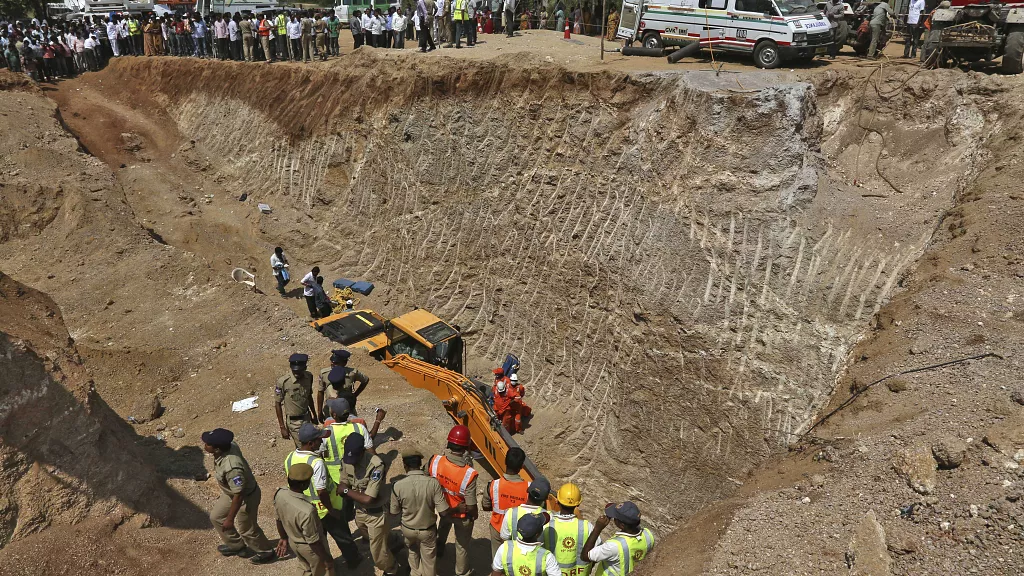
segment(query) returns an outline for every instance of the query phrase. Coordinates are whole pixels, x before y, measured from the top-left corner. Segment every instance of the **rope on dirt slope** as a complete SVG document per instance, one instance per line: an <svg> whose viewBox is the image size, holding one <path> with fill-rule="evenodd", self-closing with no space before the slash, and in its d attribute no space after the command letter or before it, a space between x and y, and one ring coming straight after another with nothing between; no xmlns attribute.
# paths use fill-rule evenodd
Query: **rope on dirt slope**
<svg viewBox="0 0 1024 576"><path fill-rule="evenodd" d="M862 394L876 385L887 380L895 377L913 373L931 370L965 362L972 360L982 359L992 357L1000 359L1005 359L1001 355L991 352L965 357L944 362L910 369L887 375L857 390L847 399L834 409L820 418L802 434L799 436L801 440L807 436L816 428L825 422L831 417L850 405Z"/></svg>

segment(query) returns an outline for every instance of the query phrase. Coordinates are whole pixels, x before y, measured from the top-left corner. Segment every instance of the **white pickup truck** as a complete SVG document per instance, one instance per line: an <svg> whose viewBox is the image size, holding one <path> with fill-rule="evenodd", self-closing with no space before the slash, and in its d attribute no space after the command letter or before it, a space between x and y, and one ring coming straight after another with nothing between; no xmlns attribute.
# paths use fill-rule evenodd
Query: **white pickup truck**
<svg viewBox="0 0 1024 576"><path fill-rule="evenodd" d="M787 60L808 62L816 56L825 54L832 42L833 34L828 20L812 0L623 0L617 36L629 42L638 41L646 48L659 48L672 45L681 46L698 41L703 48L751 54L757 66L764 68L776 68Z"/></svg>

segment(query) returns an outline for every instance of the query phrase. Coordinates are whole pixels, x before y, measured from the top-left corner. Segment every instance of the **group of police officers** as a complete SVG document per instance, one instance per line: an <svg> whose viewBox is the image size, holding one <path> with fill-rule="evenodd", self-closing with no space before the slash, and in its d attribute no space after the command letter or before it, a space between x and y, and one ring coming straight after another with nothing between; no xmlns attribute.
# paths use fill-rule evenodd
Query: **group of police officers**
<svg viewBox="0 0 1024 576"><path fill-rule="evenodd" d="M371 428L355 413L356 399L370 381L364 374L348 366L349 351L334 350L328 367L321 371L315 404L313 398L313 375L307 369L308 355L294 353L289 359L291 373L278 379L275 391L277 419L283 439L292 439L296 447L283 461L287 485L273 494L279 540L273 545L257 523L262 493L231 431L220 428L202 434L203 448L215 458L215 478L223 491L209 515L224 544L217 548L222 555L248 558L255 563L268 563L294 552L306 576L334 574L335 566L326 537L329 533L350 571L363 560L350 529L350 520L366 537L374 566L386 575L397 575L402 568L393 551L407 547L409 576L436 576L436 557L443 555L449 532L454 531L456 576L472 574L468 552L480 508L490 513L491 576L587 576L603 572L611 576L627 576L655 545L652 531L641 526L641 513L634 503L609 504L594 524L577 517L582 494L574 483L566 483L556 492L557 510L546 510L552 486L543 476L528 482L520 475L527 456L519 447L507 450L504 475L487 484L481 507L477 501L478 474L473 465L471 433L465 425L455 425L449 433L445 453L427 458L414 447L400 451L405 475L386 488L386 462L375 452L373 440L386 413L378 408ZM400 518L401 539L393 533L389 514ZM616 534L602 541L601 533L613 522Z"/></svg>

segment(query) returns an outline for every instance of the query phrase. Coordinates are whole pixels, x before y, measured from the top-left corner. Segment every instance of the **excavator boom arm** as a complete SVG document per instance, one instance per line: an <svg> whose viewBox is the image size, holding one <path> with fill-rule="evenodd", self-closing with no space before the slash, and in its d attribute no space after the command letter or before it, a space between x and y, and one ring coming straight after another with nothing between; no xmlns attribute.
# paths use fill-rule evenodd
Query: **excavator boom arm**
<svg viewBox="0 0 1024 576"><path fill-rule="evenodd" d="M505 457L509 449L520 446L502 426L498 417L488 403L479 383L459 373L414 359L407 355L403 354L382 361L387 367L403 376L412 386L429 391L441 400L446 410L455 422L468 427L475 446L483 455L493 470L500 474L505 473ZM528 456L520 475L528 482L543 475ZM555 510L556 502L553 496L548 497L548 509Z"/></svg>

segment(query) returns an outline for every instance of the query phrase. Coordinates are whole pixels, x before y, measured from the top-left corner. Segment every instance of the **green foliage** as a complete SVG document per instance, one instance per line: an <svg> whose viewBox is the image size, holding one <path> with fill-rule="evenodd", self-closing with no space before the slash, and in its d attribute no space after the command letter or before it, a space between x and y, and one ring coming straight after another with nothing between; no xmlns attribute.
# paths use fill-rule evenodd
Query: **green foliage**
<svg viewBox="0 0 1024 576"><path fill-rule="evenodd" d="M33 16L40 17L45 16L45 2L38 0L0 0L0 14L18 18L32 17Z"/></svg>

